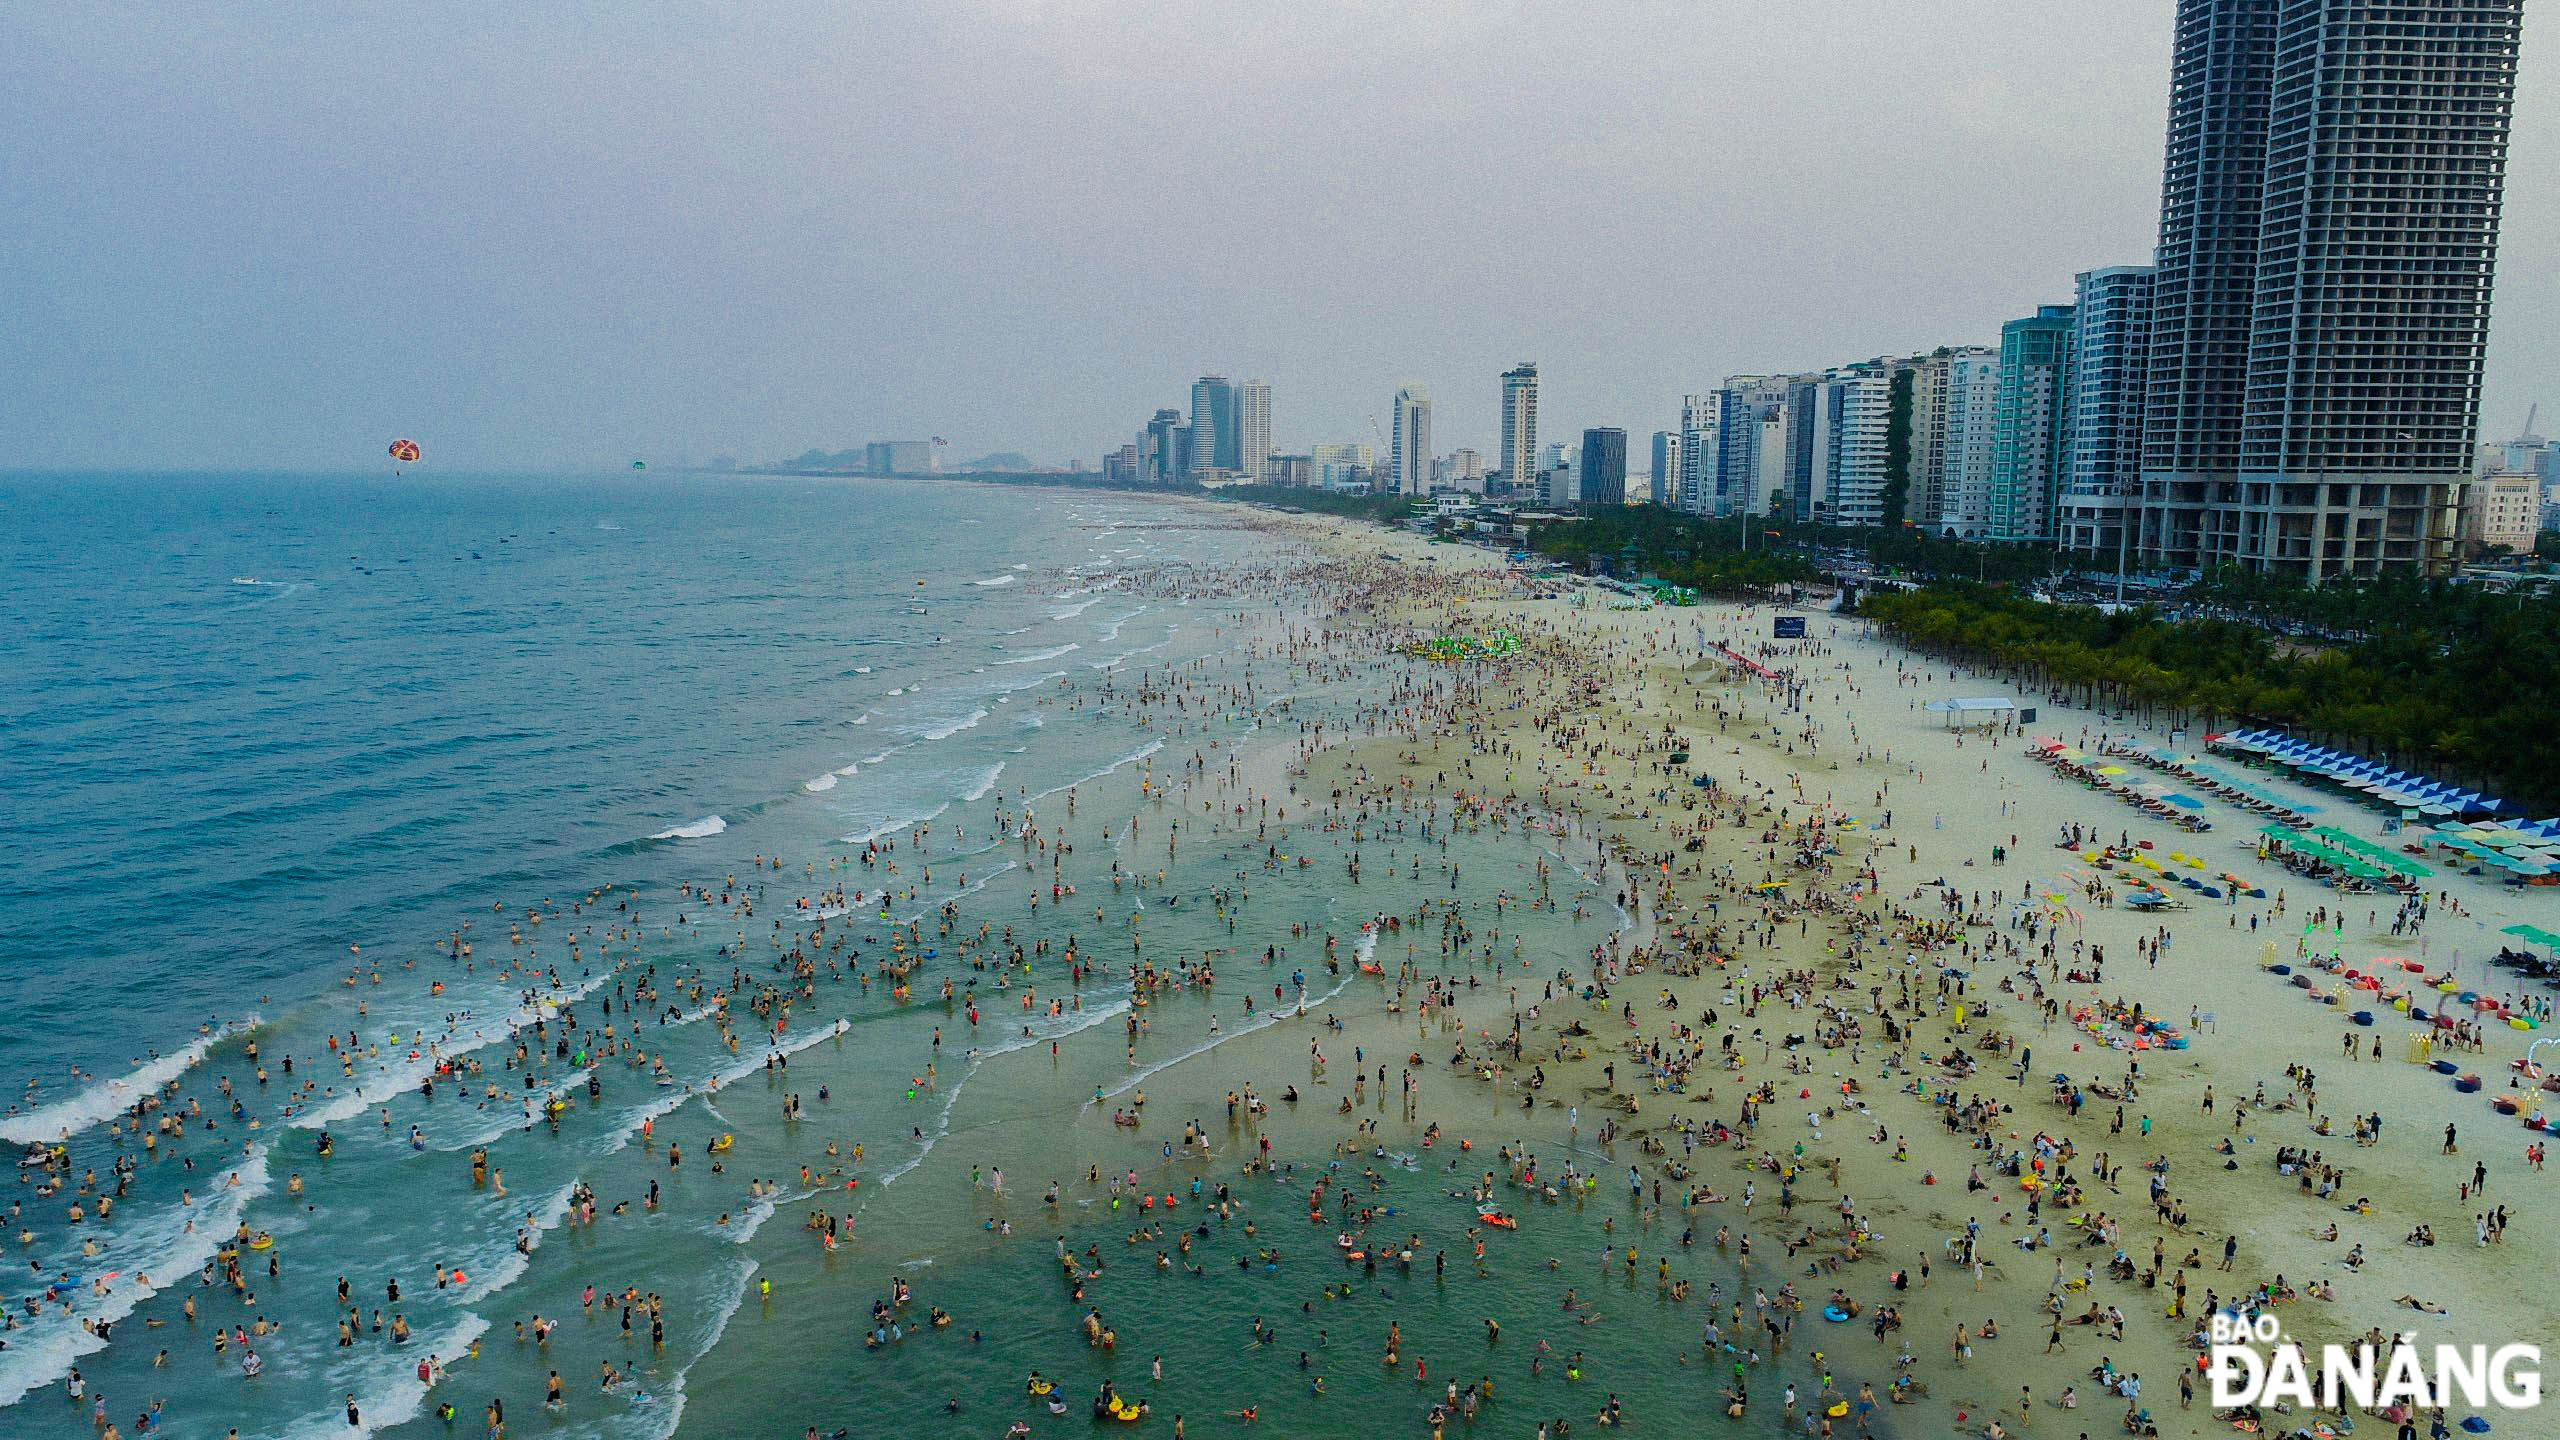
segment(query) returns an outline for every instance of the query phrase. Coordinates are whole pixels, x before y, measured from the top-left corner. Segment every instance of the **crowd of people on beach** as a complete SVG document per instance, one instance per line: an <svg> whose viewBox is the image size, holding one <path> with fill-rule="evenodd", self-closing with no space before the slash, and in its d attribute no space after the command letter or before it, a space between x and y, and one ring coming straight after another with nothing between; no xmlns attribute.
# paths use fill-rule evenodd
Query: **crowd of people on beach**
<svg viewBox="0 0 2560 1440"><path fill-rule="evenodd" d="M2483 1196L2541 1172L2538 1140L2515 1177L2444 1136L2424 1193L2373 1154L2412 1121L2358 1095L2343 1148L2322 1105L2354 1091L2283 1035L2208 1076L2192 1063L2204 1010L2156 982L2163 962L2287 916L2285 895L2227 906L2230 922L2092 926L2071 873L2083 844L2145 845L2122 816L2062 815L2043 865L2021 813L2068 810L2013 730L1886 744L1882 719L1948 678L1943 663L1849 641L1753 639L1759 610L1609 612L1524 594L1519 576L1334 548L1290 564L1143 581L1190 601L1288 601L1237 619L1220 655L1058 682L1042 704L1116 719L1165 744L1106 806L1097 787L987 793L968 810L791 865L775 854L653 897L619 886L509 907L388 968L359 954L344 975L358 1023L311 1054L266 1054L255 1034L111 1119L104 1175L66 1142L31 1146L10 1215L22 1249L107 1227L144 1168L176 1165L215 1198L288 1131L318 1160L354 1137L452 1156L431 1186L503 1202L511 1137L623 1093L664 1095L629 1138L651 1173L606 1191L582 1178L549 1210L507 1207L520 1257L553 1228L609 1227L708 1188L722 1231L789 1209L808 1255L864 1257L885 1228L883 1148L920 1162L935 1136L854 1135L829 1084L794 1081L791 1054L866 1002L937 1012L912 1091L942 1096L987 1059L1108 1013L1129 1079L1058 1100L1061 1125L1090 1124L1097 1159L1055 1175L1010 1156L950 1177L991 1246L1053 1236L1058 1339L1115 1369L1090 1395L1090 1419L1187 1431L1158 1358L1140 1383L1122 1351L1144 1291L1234 1272L1296 1287L1296 1318L1253 1316L1220 1426L1256 1425L1286 1382L1289 1414L1330 1413L1328 1301L1387 1298L1378 1369L1412 1385L1406 1422L1434 1440L1491 1414L1520 1434L1656 1424L1637 1351L1599 1343L1601 1287L1648 1302L1722 1412L1822 1437L1872 1434L1891 1406L1932 1406L1924 1432L2029 1435L2105 1396L2125 1433L2158 1432L2139 1364L2192 1405L2207 1320L2295 1308L2442 1313L2410 1291L2378 1306L2362 1281L2388 1233L2414 1253L2468 1214L2477 1250L2502 1244L2519 1213ZM336 1349L416 1346L403 1295L473 1293L456 1262L320 1279L244 1214L196 1275L118 1278L183 1300L142 1320L251 1380L274 1333L259 1291L333 1283ZM583 1288L575 1333L608 1335L593 1392L633 1404L668 1341L668 1301L634 1279ZM860 1351L883 1363L914 1342L994 1343L959 1303L890 1275L857 1327ZM471 981L507 986L512 1015L458 1005L424 1034L372 1026L364 996ZM999 1407L1017 1437L1067 1410L1064 1352L1012 1394L951 1394L955 1425ZM769 1099L787 1142L710 1118L724 1085L675 1052L701 1034ZM1543 1314L1476 1314L1483 1349L1448 1349L1451 1271L1543 1296ZM552 1415L578 1406L550 1357L569 1316L499 1316ZM1365 916L1355 932L1269 916L1275 887L1317 877ZM430 1413L451 1421L483 1339L414 1362ZM1526 885L1481 885L1451 845L1461 837L1535 848ZM2414 945L2455 897L2413 895L2352 930ZM81 1278L36 1267L8 1325L72 1311ZM1456 661L1432 658L1432 636L1500 620L1518 649ZM1579 954L1529 948L1523 917L1614 922ZM1957 804L1992 815L1997 839L1958 847L1926 812ZM1233 938L1209 953L1154 939L1148 906ZM1175 1014L1196 1039L1287 1032L1255 1047L1166 1055ZM2293 959L2350 936L2343 907L2316 904ZM2477 1052L2504 1038L2465 1018L2429 1032L2434 1047ZM122 1433L76 1365L63 1384L102 1436ZM2284 1205L2321 1217L2276 1241L2251 1217ZM2382 1059L2379 1035L2349 1030L2337 1059ZM1240 715L1261 727L1251 747L1209 724ZM1906 1331L1949 1335L1942 1368ZM507 1434L504 1396L481 1409L488 1436ZM1122 1242L1068 1239L1092 1215Z"/></svg>

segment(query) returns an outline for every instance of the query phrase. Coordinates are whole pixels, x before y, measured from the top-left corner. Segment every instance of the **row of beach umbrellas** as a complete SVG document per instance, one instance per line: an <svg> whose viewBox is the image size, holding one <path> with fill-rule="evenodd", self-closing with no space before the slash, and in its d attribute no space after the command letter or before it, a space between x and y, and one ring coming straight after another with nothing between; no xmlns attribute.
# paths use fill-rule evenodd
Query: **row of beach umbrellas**
<svg viewBox="0 0 2560 1440"><path fill-rule="evenodd" d="M2367 759L2286 736L2279 731L2253 729L2209 738L2208 745L2258 755L2308 776L2316 777L2390 808L2415 811L2426 816L2459 817L2492 814L2502 808L2502 800L2399 770Z"/></svg>
<svg viewBox="0 0 2560 1440"><path fill-rule="evenodd" d="M2537 821L2474 822L2443 822L2434 827L2434 843L2456 851L2482 865L2529 878L2560 873L2560 818Z"/></svg>

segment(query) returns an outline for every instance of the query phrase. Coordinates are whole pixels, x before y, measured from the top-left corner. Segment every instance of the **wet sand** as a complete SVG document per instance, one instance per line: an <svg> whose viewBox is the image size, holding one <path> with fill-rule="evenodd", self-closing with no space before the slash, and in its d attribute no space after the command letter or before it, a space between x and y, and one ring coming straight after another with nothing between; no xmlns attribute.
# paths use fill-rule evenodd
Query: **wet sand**
<svg viewBox="0 0 2560 1440"><path fill-rule="evenodd" d="M2438 871L2423 928L2391 934L2398 895L2343 896L2256 857L2256 817L2208 798L2212 832L2195 836L2064 779L2026 755L2035 736L2095 747L2101 735L2166 747L2167 732L2081 710L1900 650L1853 619L1811 614L1805 643L1770 641L1770 607L1618 610L1596 589L1573 601L1468 603L1452 628L1509 623L1579 657L1582 673L1513 673L1464 741L1443 731L1330 756L1327 774L1353 786L1536 792L1634 861L1658 950L1674 926L1701 940L1705 974L1667 976L1664 955L1577 1017L1615 1042L1620 1085L1600 1087L1599 1059L1563 1063L1576 1090L1647 1102L1628 1133L1643 1136L1666 1099L1624 1084L1631 1056L1686 1023L1709 1051L1736 1036L1735 1064L1711 1064L1686 1099L1730 1122L1742 1091L1774 1089L1746 1143L1703 1169L1735 1196L1764 1154L1799 1167L1800 1207L1838 1254L1842 1196L1879 1239L1860 1262L1797 1283L1897 1308L1931 1399L1895 1417L1928 1433L1976 1426L1995 1413L2015 1432L2021 1385L2033 1394L2026 1433L2116 1433L2127 1404L2089 1374L2102 1360L2143 1377L2138 1400L2168 1434L2224 1433L2202 1394L2182 1411L2177 1384L2207 1302L2269 1287L2287 1333L2311 1345L2379 1330L2459 1343L2560 1339L2527 1247L2554 1222L2554 1198L2525 1151L2541 1137L2489 1108L2532 1038L2491 1017L2480 1051L2435 1050L2487 1082L2471 1096L2410 1056L2421 1027L2367 995L2324 1005L2264 967L2337 955L2348 969L2397 972L2396 956L2492 997L2526 988L2487 964L2506 924L2548 919L2560 901ZM2083 886L2108 878L2055 839L2071 823L2242 874L2267 896L2148 914L2098 904ZM2030 733L1956 735L1920 706L1933 699L1998 694L2043 710ZM2080 1203L2031 1218L2017 1182L1989 1162L2044 1136L2046 1172L2079 1182ZM2189 1048L2128 1050L2129 1029L2071 1015L2137 1007L2190 1033ZM2268 778L2333 823L2382 841L2378 814ZM2345 1172L2324 1201L2275 1164L2288 1145ZM1451 550L1365 529L1340 539L1431 566ZM1798 699L1711 656L1705 646L1728 643L1800 684ZM1786 1227L1727 1202L1699 1207L1696 1224L1773 1233ZM1831 817L1819 867L1794 863L1808 814ZM2115 1307L2126 1326L2066 1324L2050 1351L2052 1298L2066 1320ZM1705 809L1689 775L1710 775L1742 808ZM1932 1098L2001 1107L1964 1130ZM2506 1233L2480 1246L2474 1217L2503 1206ZM1776 971L1809 977L1734 1013ZM1979 1280L1951 1246L1978 1223ZM1825 1007L1866 1033L1822 1042ZM2122 1227L2108 1244L2079 1227L2101 1212ZM1961 1079L1934 1061L1960 1050L1979 1066ZM2379 1141L2358 1144L2353 1118L2380 1114ZM1914 921L1960 923L1928 949ZM2077 1115L2057 1096L2056 1074L2081 1088ZM2145 1194L2160 1162L2169 1219ZM2177 1275L2188 1285L2182 1320L2169 1319ZM2398 1304L2405 1295L2447 1308L2440 1318ZM1674 743L1690 752L1685 773L1662 765ZM1482 751L1508 746L1517 758L1496 769ZM2108 1278L2120 1250L2137 1276ZM2436 1245L2402 1243L2422 1223Z"/></svg>

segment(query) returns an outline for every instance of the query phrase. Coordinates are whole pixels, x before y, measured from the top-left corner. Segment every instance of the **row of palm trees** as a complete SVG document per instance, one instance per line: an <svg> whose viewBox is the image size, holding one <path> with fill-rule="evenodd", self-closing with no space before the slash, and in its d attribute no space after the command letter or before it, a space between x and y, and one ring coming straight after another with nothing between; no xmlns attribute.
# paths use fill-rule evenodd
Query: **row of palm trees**
<svg viewBox="0 0 2560 1440"><path fill-rule="evenodd" d="M1859 609L1899 639L1922 651L1999 667L2021 686L2205 730L2242 722L2282 727L2304 737L2508 795L2518 807L2542 815L2560 809L2560 608L2545 602L2482 607L2464 596L2437 612L2403 594L2401 612L2323 613L2320 620L2364 625L2360 639L2307 645L2266 618L2174 618L2148 608L2107 613L2093 607L2039 603L1990 587L1959 583L1867 597Z"/></svg>

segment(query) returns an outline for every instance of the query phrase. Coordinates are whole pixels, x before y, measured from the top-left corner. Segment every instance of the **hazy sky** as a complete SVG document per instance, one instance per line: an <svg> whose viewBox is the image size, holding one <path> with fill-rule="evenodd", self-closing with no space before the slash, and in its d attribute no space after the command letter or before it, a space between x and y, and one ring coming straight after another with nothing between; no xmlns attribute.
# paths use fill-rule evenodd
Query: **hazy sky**
<svg viewBox="0 0 2560 1440"><path fill-rule="evenodd" d="M1272 382L1278 446L1365 439L1407 377L1434 392L1437 448L1492 447L1501 368L1539 360L1547 435L1616 423L1641 436L1676 424L1678 396L1733 371L1802 368L1950 342L1996 341L1999 322L2069 296L2075 270L2149 260L2156 219L2171 0L1931 0L1927 3L1116 3L1112 0L845 0L811 3L243 4L198 7L18 4L0 17L0 467L374 467L392 435L420 438L433 465L479 469L782 455L894 436L947 435L952 459L1001 448L1090 464L1206 370ZM2483 430L2505 436L2534 399L2559 401L2560 37L2526 33Z"/></svg>

